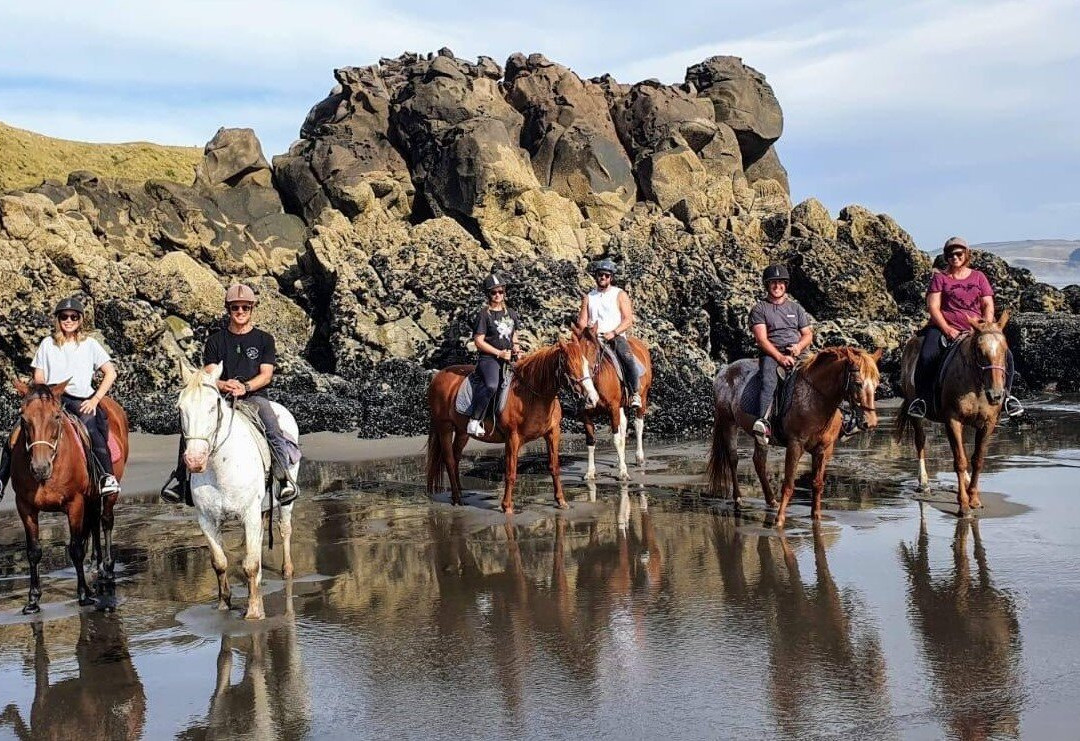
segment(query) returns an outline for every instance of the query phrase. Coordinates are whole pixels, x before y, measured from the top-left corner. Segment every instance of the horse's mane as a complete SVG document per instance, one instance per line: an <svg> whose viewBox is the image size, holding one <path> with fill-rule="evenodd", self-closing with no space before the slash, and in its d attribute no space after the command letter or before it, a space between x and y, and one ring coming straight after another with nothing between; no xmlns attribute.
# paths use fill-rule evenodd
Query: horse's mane
<svg viewBox="0 0 1080 741"><path fill-rule="evenodd" d="M555 388L560 383L561 361L561 347L558 343L538 349L523 358L514 367L515 376L519 377L533 387L538 388Z"/></svg>
<svg viewBox="0 0 1080 741"><path fill-rule="evenodd" d="M812 373L818 366L832 361L841 362L852 362L864 378L875 380L879 380L879 372L876 364L867 353L856 348L845 346L834 346L824 348L811 356L802 366L805 373Z"/></svg>

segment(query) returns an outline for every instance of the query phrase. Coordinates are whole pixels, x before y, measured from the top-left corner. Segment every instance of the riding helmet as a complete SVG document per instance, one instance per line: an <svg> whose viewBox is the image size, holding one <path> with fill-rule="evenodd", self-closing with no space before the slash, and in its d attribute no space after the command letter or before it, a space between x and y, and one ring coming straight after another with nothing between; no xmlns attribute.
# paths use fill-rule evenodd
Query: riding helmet
<svg viewBox="0 0 1080 741"><path fill-rule="evenodd" d="M613 276L616 274L617 270L615 263L609 258L605 258L594 263L590 272L594 275L599 272L608 272Z"/></svg>
<svg viewBox="0 0 1080 741"><path fill-rule="evenodd" d="M482 287L485 294L489 292L496 287L506 287L506 282L496 274L492 273L485 278L482 284Z"/></svg>
<svg viewBox="0 0 1080 741"><path fill-rule="evenodd" d="M779 280L786 282L790 282L790 276L787 268L783 265L770 265L764 270L762 278L764 283Z"/></svg>
<svg viewBox="0 0 1080 741"><path fill-rule="evenodd" d="M970 250L969 246L966 240L961 237L955 236L948 239L944 244L943 251L946 255L954 248L961 248L964 250Z"/></svg>
<svg viewBox="0 0 1080 741"><path fill-rule="evenodd" d="M85 313L84 306L82 302L78 298L73 296L62 300L57 304L53 314L58 314L64 311L73 311L79 313L80 315Z"/></svg>
<svg viewBox="0 0 1080 741"><path fill-rule="evenodd" d="M239 283L234 283L228 289L226 293L225 304L228 305L237 302L246 302L254 305L258 300L254 292L249 286Z"/></svg>

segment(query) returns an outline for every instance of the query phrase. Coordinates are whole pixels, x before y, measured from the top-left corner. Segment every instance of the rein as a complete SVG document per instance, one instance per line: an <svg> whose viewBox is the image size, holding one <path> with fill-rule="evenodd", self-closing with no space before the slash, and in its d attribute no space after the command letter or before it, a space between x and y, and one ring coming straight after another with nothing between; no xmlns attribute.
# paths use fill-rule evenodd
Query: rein
<svg viewBox="0 0 1080 741"><path fill-rule="evenodd" d="M213 431L210 436L190 436L184 433L184 439L189 441L194 440L206 442L210 449L208 457L212 457L219 451L221 447L228 439L231 434L232 426L236 416L235 408L236 396L229 395L229 405L232 412L227 430L224 438L219 441L217 440L223 418L222 405L223 400L215 387L214 391L218 396L216 403L216 421Z"/></svg>
<svg viewBox="0 0 1080 741"><path fill-rule="evenodd" d="M845 360L845 382L841 394L841 401L846 401L856 410L856 415L860 422L865 412L876 412L876 406L867 406L863 404L860 397L855 393L856 387L854 380L857 371L852 360ZM806 374L799 374L801 378L809 385L811 389L821 397L827 399L828 395L815 385Z"/></svg>

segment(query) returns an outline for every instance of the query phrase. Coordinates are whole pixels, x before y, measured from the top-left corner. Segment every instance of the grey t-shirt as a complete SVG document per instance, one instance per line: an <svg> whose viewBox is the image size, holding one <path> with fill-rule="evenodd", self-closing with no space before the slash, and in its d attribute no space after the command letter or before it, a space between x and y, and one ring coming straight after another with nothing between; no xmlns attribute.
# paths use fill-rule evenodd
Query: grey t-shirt
<svg viewBox="0 0 1080 741"><path fill-rule="evenodd" d="M781 303L777 304L764 299L755 304L748 317L751 327L762 323L766 326L768 340L780 350L799 341L802 329L811 325L810 317L800 304L789 296Z"/></svg>

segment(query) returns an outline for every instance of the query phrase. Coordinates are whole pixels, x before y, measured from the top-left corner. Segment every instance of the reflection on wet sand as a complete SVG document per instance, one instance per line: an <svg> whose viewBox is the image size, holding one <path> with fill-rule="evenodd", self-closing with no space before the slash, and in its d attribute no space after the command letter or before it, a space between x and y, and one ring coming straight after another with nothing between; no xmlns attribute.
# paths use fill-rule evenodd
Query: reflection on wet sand
<svg viewBox="0 0 1080 741"><path fill-rule="evenodd" d="M977 519L958 519L952 546L953 572L937 579L932 572L926 519L920 518L919 536L916 545L900 544L900 558L909 580L908 603L912 621L923 640L923 651L936 690L933 697L936 710L953 737L974 740L996 737L1018 737L1023 696L1020 680L1020 633L1015 604L1010 595L994 587ZM976 571L971 573L968 551L969 533L973 540Z"/></svg>
<svg viewBox="0 0 1080 741"><path fill-rule="evenodd" d="M22 631L32 631L34 637L33 664L35 683L29 725L14 704L7 705L0 720L0 725L9 725L19 739L63 739L67 738L136 739L142 736L146 713L146 701L143 686L132 662L122 621L117 615L91 611L78 613L79 634L75 650L78 675L50 684L49 678L50 660L44 632L54 628L35 621L29 626L16 626Z"/></svg>
<svg viewBox="0 0 1080 741"><path fill-rule="evenodd" d="M830 720L887 733L890 723L890 705L886 677L886 664L876 629L859 596L854 590L840 591L830 573L826 552L829 536L818 521L813 524L812 539L815 578L804 584L795 550L787 536L747 535L736 518L718 515L713 518L713 531L725 597L736 609L731 610L728 619L752 623L740 632L762 632L767 640L769 671L769 695L780 729L792 736L818 732L822 709L827 706Z"/></svg>

